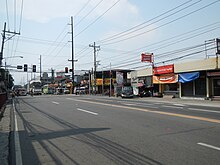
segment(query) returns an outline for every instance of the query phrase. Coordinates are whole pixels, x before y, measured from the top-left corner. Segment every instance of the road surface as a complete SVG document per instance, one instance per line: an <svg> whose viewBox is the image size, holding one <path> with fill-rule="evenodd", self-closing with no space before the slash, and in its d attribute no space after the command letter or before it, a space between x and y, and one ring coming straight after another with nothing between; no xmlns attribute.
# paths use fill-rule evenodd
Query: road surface
<svg viewBox="0 0 220 165"><path fill-rule="evenodd" d="M172 165L183 165L187 164L200 165L205 164L220 165L220 109L218 106L198 105L194 105L176 102L162 102L157 99L132 99L110 98L106 97L88 96L63 95L55 96L43 95L32 97L28 96L15 99L15 115L16 129L14 139L16 146L12 155L12 159L25 165L52 164L98 165L110 164L127 165L159 165L163 164Z"/></svg>

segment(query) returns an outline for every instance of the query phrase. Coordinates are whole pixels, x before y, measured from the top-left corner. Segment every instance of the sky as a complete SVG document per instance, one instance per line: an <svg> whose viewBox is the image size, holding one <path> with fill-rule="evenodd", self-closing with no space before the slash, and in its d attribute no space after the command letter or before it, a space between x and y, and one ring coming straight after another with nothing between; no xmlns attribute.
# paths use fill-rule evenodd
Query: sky
<svg viewBox="0 0 220 165"><path fill-rule="evenodd" d="M84 70L90 70L94 67L93 50L89 45L101 46L97 53L97 70L120 69L126 69L137 70L149 67L149 63L142 63L140 59L141 53L154 53L154 65L163 65L189 60L203 59L215 55L215 43L213 39L220 37L220 15L218 11L220 7L220 0L159 0L155 1L145 0L44 0L1 0L0 5L0 28L2 33L5 21L7 31L21 33L18 35L6 34L7 38L4 46L3 65L6 60L6 65L14 78L14 84L25 84L30 79L39 76L40 60L41 55L42 72L48 72L49 76L52 68L55 72L64 71L65 67L71 68L71 56L72 51L71 46L71 17L73 17L74 49L75 69L75 73L78 74ZM33 64L37 66L37 73L27 73L12 67L27 64L30 68ZM0 42L2 45L2 37ZM207 51L204 51L206 47Z"/></svg>

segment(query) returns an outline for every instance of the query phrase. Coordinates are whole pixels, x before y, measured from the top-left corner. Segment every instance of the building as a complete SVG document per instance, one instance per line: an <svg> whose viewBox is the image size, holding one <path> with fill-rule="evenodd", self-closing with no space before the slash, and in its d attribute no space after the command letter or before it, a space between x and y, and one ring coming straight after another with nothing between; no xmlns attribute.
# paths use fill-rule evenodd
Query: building
<svg viewBox="0 0 220 165"><path fill-rule="evenodd" d="M152 68L148 68L136 71L132 71L128 76L131 80L132 86L137 90L136 95L138 92L138 87L144 84L149 86L153 85L153 92L155 96L157 95L177 97L184 98L194 98L211 99L220 98L220 59L217 57L211 58L201 60L187 61L179 63L167 65L164 65Z"/></svg>

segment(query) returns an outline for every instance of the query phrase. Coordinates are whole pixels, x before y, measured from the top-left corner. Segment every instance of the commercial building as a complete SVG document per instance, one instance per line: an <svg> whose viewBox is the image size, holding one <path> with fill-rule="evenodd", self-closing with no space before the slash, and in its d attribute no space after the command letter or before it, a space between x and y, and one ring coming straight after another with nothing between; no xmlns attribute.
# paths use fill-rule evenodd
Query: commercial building
<svg viewBox="0 0 220 165"><path fill-rule="evenodd" d="M220 97L220 60L217 56L213 58L210 58L201 60L185 61L186 62L177 63L169 65L164 65L152 68L148 68L136 71L129 72L128 78L130 78L132 86L136 89L136 95L138 92L138 87L142 85L153 86L153 91L152 91L155 96L161 95L162 96L168 96L184 98L191 98L214 99Z"/></svg>

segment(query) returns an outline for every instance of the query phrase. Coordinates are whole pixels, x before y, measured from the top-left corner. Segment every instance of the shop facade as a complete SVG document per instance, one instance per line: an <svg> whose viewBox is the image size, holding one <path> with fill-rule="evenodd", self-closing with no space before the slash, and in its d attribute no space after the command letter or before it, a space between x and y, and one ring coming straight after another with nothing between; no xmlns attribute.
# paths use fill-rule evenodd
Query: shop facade
<svg viewBox="0 0 220 165"><path fill-rule="evenodd" d="M187 61L180 63L173 64L160 66L156 67L152 70L152 68L143 69L138 71L132 71L128 77L131 81L132 86L137 89L141 85L140 83L144 84L146 83L153 82L149 85L153 85L153 92L155 96L159 94L163 96L169 95L173 95L174 97L187 98L196 98L207 99L220 98L220 58L209 58L207 59L199 60Z"/></svg>

